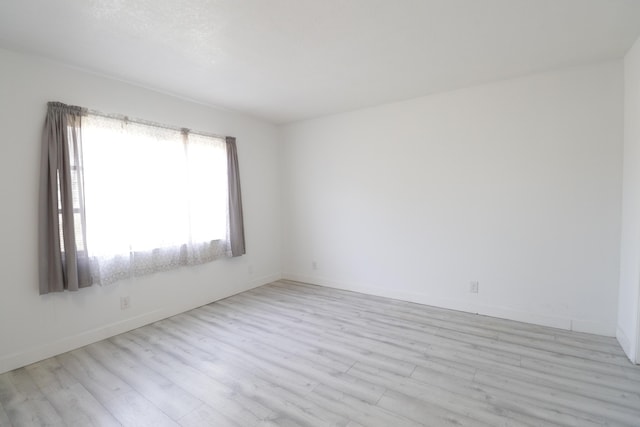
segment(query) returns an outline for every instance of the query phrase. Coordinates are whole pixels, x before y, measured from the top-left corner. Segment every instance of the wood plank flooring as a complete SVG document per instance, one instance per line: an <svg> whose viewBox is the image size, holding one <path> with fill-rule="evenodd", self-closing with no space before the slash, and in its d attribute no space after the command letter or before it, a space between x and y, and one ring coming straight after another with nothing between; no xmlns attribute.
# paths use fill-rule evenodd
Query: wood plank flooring
<svg viewBox="0 0 640 427"><path fill-rule="evenodd" d="M587 426L602 425L640 426L640 368L629 363L615 339L559 330L292 282L282 280L0 376L0 426L72 425L77 426L348 426L542 426L551 425Z"/></svg>

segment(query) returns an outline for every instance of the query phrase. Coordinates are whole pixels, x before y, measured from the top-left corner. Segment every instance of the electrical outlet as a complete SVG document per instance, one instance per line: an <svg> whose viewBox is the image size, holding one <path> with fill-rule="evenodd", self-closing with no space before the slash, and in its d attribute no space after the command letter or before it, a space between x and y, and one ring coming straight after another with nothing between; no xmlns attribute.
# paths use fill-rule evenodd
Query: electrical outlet
<svg viewBox="0 0 640 427"><path fill-rule="evenodd" d="M478 293L479 291L479 282L477 281L472 281L470 282L469 291L471 293Z"/></svg>
<svg viewBox="0 0 640 427"><path fill-rule="evenodd" d="M130 296L120 297L120 306L121 310L125 310L130 308Z"/></svg>
<svg viewBox="0 0 640 427"><path fill-rule="evenodd" d="M312 268L313 270L317 270L318 268L317 262L315 260L310 264L312 264Z"/></svg>

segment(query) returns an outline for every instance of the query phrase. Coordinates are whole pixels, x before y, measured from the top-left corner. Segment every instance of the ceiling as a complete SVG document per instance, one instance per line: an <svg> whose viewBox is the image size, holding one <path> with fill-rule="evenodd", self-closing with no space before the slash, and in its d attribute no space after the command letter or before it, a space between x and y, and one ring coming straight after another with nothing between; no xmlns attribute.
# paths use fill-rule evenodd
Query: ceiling
<svg viewBox="0 0 640 427"><path fill-rule="evenodd" d="M108 0L1 0L0 5L0 46L12 50L27 52L210 105L225 107L280 124L552 69L622 57L640 35L640 0Z"/></svg>

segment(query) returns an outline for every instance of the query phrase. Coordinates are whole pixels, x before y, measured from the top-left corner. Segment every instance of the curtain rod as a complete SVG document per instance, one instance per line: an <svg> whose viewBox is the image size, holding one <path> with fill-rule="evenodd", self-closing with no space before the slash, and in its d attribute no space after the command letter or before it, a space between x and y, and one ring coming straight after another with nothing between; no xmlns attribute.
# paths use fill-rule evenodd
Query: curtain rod
<svg viewBox="0 0 640 427"><path fill-rule="evenodd" d="M151 121L137 118L133 118L126 115L106 113L96 110L84 108L82 110L87 114L134 123L171 130L199 135L202 136L225 139L227 138L227 136L205 132L197 131L187 128L173 126Z"/></svg>

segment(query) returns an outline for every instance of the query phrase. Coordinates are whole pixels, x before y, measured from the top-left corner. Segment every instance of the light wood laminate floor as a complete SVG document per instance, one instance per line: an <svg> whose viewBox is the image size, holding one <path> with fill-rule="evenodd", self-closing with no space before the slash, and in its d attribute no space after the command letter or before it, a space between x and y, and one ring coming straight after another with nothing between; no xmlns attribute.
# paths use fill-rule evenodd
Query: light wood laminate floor
<svg viewBox="0 0 640 427"><path fill-rule="evenodd" d="M619 425L640 426L640 367L631 365L614 339L542 327L286 281L279 281L0 376L0 426L60 425L193 426L422 426Z"/></svg>

